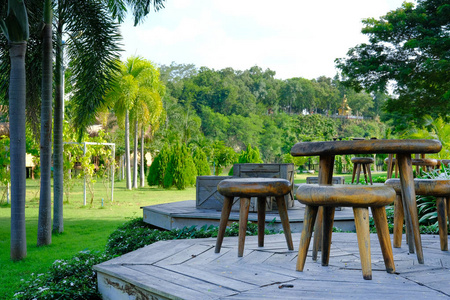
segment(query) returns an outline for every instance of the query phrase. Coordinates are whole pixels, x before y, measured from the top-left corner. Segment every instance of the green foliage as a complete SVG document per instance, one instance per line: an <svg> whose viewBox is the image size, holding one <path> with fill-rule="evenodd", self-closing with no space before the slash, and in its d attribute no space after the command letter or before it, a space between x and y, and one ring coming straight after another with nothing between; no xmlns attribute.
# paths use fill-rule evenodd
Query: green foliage
<svg viewBox="0 0 450 300"><path fill-rule="evenodd" d="M191 186L195 184L195 180L197 173L192 157L185 144L179 145L181 144L177 143L171 147L170 156L166 171L164 177L163 188L169 188L173 186L180 190L184 189L188 186Z"/></svg>
<svg viewBox="0 0 450 300"><path fill-rule="evenodd" d="M112 258L112 256L103 253L87 252L81 252L71 258L66 260L56 260L47 272L40 274L35 274L28 280L22 283L20 290L14 295L13 299L102 299L97 289L97 282L96 273L91 269L95 265L101 263Z"/></svg>
<svg viewBox="0 0 450 300"><path fill-rule="evenodd" d="M154 159L150 167L149 173L147 179L148 185L152 186L155 185L163 187L164 183L164 178L167 166L169 161L170 155L170 148L166 142L163 147L159 153Z"/></svg>
<svg viewBox="0 0 450 300"><path fill-rule="evenodd" d="M220 175L223 169L224 168L232 164L236 161L236 157L237 155L235 151L230 147L225 146L224 142L222 141L216 141L213 145L212 154L211 152L212 159L214 166L214 175Z"/></svg>
<svg viewBox="0 0 450 300"><path fill-rule="evenodd" d="M180 229L175 229L168 231L161 230L153 228L148 224L144 222L142 218L137 218L128 222L121 226L109 236L106 248L106 253L111 256L122 255L158 241L167 240L200 238L217 237L218 230L218 226L207 226L205 225L199 228L195 226L187 227ZM238 236L239 230L239 223L232 223L232 225L226 229L225 236ZM257 224L248 222L246 235L257 235ZM275 231L266 229L264 234L275 234Z"/></svg>
<svg viewBox="0 0 450 300"><path fill-rule="evenodd" d="M369 37L369 43L357 45L349 50L346 58L336 60L337 65L344 73L347 85L357 88L378 92L387 90L391 82L395 80L394 92L398 97L388 99L385 108L389 119L392 119L397 130L402 130L409 127L413 124L421 125L421 115L430 114L434 117L440 116L447 120L449 115L450 81L450 75L448 71L450 67L450 36L448 32L450 8L447 0L419 0L416 5L405 1L401 7L377 19L372 18L363 20L364 27L361 32Z"/></svg>
<svg viewBox="0 0 450 300"><path fill-rule="evenodd" d="M193 154L193 158L194 162L197 172L198 176L207 175L211 175L211 173L205 152L199 147L196 147Z"/></svg>
<svg viewBox="0 0 450 300"><path fill-rule="evenodd" d="M253 147L249 144L246 149L246 150L241 151L238 158L238 162L236 163L263 163L262 159L261 159L259 150L257 147L251 148ZM228 175L233 175L233 166L230 170Z"/></svg>

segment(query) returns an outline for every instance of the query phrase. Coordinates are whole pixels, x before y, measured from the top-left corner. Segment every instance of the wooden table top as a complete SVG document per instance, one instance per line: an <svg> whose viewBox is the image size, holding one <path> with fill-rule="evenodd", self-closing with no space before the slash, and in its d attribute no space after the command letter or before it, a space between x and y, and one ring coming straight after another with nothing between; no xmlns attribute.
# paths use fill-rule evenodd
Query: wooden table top
<svg viewBox="0 0 450 300"><path fill-rule="evenodd" d="M338 155L353 154L396 154L400 153L404 154L411 153L438 153L442 147L440 141L436 140L425 139L393 140L372 139L370 140L360 140L338 141L308 142L300 142L294 145L291 150L291 155L296 156Z"/></svg>

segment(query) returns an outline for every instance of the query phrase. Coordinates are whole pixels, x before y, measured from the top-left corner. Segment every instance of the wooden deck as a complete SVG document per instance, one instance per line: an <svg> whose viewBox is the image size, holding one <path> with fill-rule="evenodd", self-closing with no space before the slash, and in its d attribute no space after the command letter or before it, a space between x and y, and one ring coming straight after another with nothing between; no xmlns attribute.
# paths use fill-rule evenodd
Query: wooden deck
<svg viewBox="0 0 450 300"><path fill-rule="evenodd" d="M199 228L204 225L211 225L218 226L221 215L221 211L212 209L202 209L196 208L195 200L187 200L178 202L155 205L142 207L143 211L143 218L145 222L158 227L169 230L176 228L182 228L185 226L189 227L194 225ZM334 226L345 231L351 231L355 230L353 211L351 208L344 208L341 210L337 210L335 214L335 219ZM302 229L304 214L304 206L295 200L293 208L288 209L288 214L292 232L300 232ZM282 229L281 221L279 216L278 211L268 211L266 214L266 228L273 229L277 231ZM232 211L229 218L230 222L238 222L239 218L239 211ZM257 212L249 212L249 221L253 222L257 221Z"/></svg>
<svg viewBox="0 0 450 300"><path fill-rule="evenodd" d="M415 254L408 254L408 247L403 242L403 248L394 248L394 258L396 266L396 274L389 274L384 271L384 265L376 234L371 234L373 280L367 281L362 278L356 237L355 233L333 233L330 266L322 267L319 262L314 262L308 257L304 272L295 272L297 252L287 250L284 235L270 235L265 237L265 248L257 248L257 237L247 237L245 247L244 257L237 258L237 238L224 238L221 254L214 253L215 239L203 239L162 241L101 264L94 267L98 272L98 285L104 299L294 299L446 299L450 298L450 253L441 251L439 245L439 237L432 235L422 235L425 263L419 266ZM300 236L297 232L293 237L296 250Z"/></svg>

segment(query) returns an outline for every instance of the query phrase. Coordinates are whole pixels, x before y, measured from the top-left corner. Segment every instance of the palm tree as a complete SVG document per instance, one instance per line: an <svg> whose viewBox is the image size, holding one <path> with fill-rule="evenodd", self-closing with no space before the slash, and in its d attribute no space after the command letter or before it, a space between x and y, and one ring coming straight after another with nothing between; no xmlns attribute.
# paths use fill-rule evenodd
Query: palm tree
<svg viewBox="0 0 450 300"><path fill-rule="evenodd" d="M40 144L41 182L39 208L38 230L37 243L38 246L51 244L51 169L52 149L51 144L52 122L52 72L52 5L51 0L45 0L44 5L44 24L42 32L43 45L42 58L42 69L41 124Z"/></svg>
<svg viewBox="0 0 450 300"><path fill-rule="evenodd" d="M135 138L134 155L137 159L137 146L139 121L143 126L149 124L155 124L158 119L162 111L162 105L161 96L164 92L164 87L159 78L159 71L153 66L151 62L139 57L130 57L126 62L121 64L121 72L118 73L117 84L107 95L107 99L111 102L120 124L124 124L125 130L125 149L127 188L131 190L131 175L129 147L129 128L130 118L134 121L135 133ZM133 184L137 187L137 174ZM135 168L137 173L137 162L135 159Z"/></svg>
<svg viewBox="0 0 450 300"><path fill-rule="evenodd" d="M11 67L9 91L10 140L11 208L11 260L20 260L26 257L27 252L26 245L25 212L25 196L26 190L25 157L26 153L25 136L25 126L26 88L25 57L27 42L29 35L27 11L23 0L8 0L8 12L5 20L0 20L0 26L10 45L9 54L10 52Z"/></svg>

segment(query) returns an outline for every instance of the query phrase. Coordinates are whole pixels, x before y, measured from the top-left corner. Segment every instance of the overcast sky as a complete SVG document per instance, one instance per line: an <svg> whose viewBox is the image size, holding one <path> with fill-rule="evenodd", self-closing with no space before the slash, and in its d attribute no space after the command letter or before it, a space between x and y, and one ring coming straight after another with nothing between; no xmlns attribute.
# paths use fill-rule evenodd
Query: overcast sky
<svg viewBox="0 0 450 300"><path fill-rule="evenodd" d="M244 70L256 65L264 69L268 68L276 72L276 78L284 79L293 77L316 78L323 75L333 77L336 73L334 66L335 58L344 57L350 47L367 41L367 37L360 33L362 26L361 20L370 17L377 18L401 6L403 0L215 0L167 0L165 8L156 13L152 11L143 23L134 28L130 18L121 26L125 51L121 54L123 60L132 55L139 55L155 63L168 65L172 62L188 64L192 63L198 67L205 66L216 70L228 67L239 70Z"/></svg>

